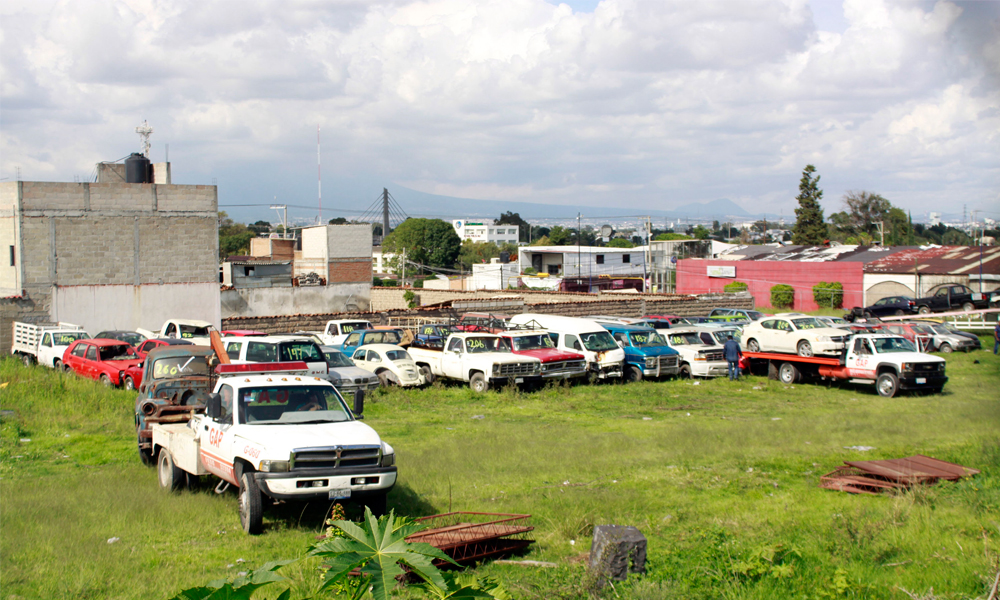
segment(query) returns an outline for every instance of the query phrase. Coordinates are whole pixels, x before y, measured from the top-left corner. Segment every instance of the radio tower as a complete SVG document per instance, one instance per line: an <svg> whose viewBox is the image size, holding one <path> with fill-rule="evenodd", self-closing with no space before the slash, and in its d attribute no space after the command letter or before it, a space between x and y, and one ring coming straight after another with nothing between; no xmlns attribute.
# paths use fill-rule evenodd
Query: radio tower
<svg viewBox="0 0 1000 600"><path fill-rule="evenodd" d="M142 150L142 154L147 158L149 158L150 145L149 138L154 131L152 127L148 125L148 121L144 120L143 123L135 128L136 133L140 136Z"/></svg>
<svg viewBox="0 0 1000 600"><path fill-rule="evenodd" d="M317 155L318 177L318 224L322 225L321 176L321 158L320 135L320 127L318 124L317 129Z"/></svg>

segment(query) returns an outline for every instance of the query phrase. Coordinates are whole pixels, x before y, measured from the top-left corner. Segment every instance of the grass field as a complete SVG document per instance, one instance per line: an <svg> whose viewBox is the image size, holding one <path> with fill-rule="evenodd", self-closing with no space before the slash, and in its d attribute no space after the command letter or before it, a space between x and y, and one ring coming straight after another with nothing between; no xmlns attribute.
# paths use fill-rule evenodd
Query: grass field
<svg viewBox="0 0 1000 600"><path fill-rule="evenodd" d="M475 572L497 577L516 598L727 598L908 598L904 591L941 598L986 598L1000 555L1000 359L983 350L969 355L947 355L950 380L943 395L881 398L870 389L802 384L787 386L763 378L549 388L529 394L508 390L478 396L461 386L386 392L367 404L366 421L397 449L400 482L389 497L390 508L409 516L457 510L531 513L537 542L524 558L557 563L556 569L484 564ZM327 505L286 505L265 515L265 534L251 539L240 530L234 492L215 495L210 484L174 496L159 492L153 471L138 463L132 420L134 395L7 359L0 366L0 585L2 598L167 598L185 588L254 568L270 560L301 557L321 529ZM983 470L975 478L890 496L859 496L818 489L819 477L846 460L901 457L921 453ZM648 574L596 593L582 565L594 524L635 525L648 537ZM304 559L281 570L292 579L293 597L313 596L319 584L315 563ZM259 597L274 598L281 586ZM865 453L849 446L873 446Z"/></svg>

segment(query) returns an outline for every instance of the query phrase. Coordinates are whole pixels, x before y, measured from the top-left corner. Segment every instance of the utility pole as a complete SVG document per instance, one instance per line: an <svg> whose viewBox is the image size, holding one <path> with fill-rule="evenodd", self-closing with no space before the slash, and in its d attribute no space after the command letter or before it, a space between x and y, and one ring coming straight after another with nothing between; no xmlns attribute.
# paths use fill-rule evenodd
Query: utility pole
<svg viewBox="0 0 1000 600"><path fill-rule="evenodd" d="M406 283L406 279L405 272L407 262L406 259L406 249L404 246L403 251L402 264L402 268L400 276L401 280L401 287L405 287Z"/></svg>
<svg viewBox="0 0 1000 600"><path fill-rule="evenodd" d="M582 273L581 250L581 213L578 212L578 271L578 279L582 280Z"/></svg>
<svg viewBox="0 0 1000 600"><path fill-rule="evenodd" d="M880 237L880 245L884 248L884 221L880 221L872 223L877 225Z"/></svg>
<svg viewBox="0 0 1000 600"><path fill-rule="evenodd" d="M389 234L389 209L388 192L386 188L383 188L383 231L382 235L383 239Z"/></svg>

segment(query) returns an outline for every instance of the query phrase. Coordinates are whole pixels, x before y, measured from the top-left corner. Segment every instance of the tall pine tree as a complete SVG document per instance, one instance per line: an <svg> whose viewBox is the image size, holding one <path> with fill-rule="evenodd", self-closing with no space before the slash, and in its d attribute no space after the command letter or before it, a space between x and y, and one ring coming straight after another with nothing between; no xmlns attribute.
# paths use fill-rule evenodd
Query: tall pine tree
<svg viewBox="0 0 1000 600"><path fill-rule="evenodd" d="M827 238L827 226L824 221L823 211L819 203L823 192L818 188L819 176L812 177L816 170L813 165L807 165L803 172L799 187L799 194L797 198L800 207L795 209L796 221L793 231L792 243L802 245L823 245Z"/></svg>

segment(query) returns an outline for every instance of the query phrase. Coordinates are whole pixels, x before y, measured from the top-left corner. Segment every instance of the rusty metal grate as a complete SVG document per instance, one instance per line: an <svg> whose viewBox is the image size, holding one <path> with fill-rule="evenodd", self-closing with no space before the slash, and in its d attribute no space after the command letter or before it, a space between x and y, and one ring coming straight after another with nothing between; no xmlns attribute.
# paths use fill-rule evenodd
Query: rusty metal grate
<svg viewBox="0 0 1000 600"><path fill-rule="evenodd" d="M915 485L928 485L936 483L940 480L956 481L964 477L980 474L979 470L922 455L917 455L905 458L869 461L845 461L845 465L838 467L833 471L821 476L820 488L853 493L876 494L894 489L905 489Z"/></svg>
<svg viewBox="0 0 1000 600"><path fill-rule="evenodd" d="M452 512L419 518L416 522L428 525L428 529L412 534L405 539L409 542L420 542L427 543L443 551L458 563L465 564L514 552L527 547L534 542L526 536L535 528L529 524L530 515L519 514L463 512Z"/></svg>

